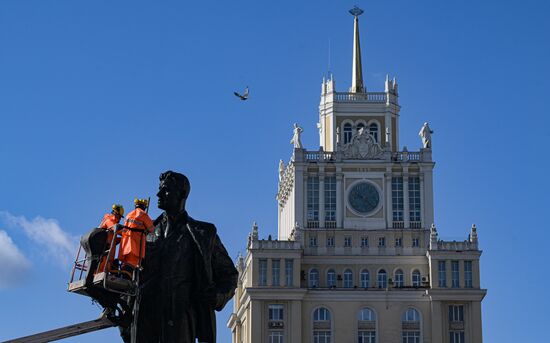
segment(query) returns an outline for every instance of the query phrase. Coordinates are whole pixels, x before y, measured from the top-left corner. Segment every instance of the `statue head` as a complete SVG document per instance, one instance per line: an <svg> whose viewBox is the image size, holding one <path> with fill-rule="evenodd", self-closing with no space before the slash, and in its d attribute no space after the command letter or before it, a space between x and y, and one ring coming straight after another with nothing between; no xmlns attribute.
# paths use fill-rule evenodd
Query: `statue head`
<svg viewBox="0 0 550 343"><path fill-rule="evenodd" d="M159 180L160 181L158 194L158 207L170 214L175 214L185 209L185 203L190 191L190 184L188 178L183 174L171 171L166 171L160 175Z"/></svg>

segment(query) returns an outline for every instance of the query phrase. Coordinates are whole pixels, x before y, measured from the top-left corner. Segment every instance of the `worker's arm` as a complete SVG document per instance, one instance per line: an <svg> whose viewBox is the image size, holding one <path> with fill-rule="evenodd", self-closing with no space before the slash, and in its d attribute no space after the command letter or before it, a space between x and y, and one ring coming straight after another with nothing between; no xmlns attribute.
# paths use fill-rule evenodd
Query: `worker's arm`
<svg viewBox="0 0 550 343"><path fill-rule="evenodd" d="M152 219L149 217L147 213L143 212L141 216L140 220L144 225L146 229L147 233L149 233L153 232L154 227L154 223Z"/></svg>

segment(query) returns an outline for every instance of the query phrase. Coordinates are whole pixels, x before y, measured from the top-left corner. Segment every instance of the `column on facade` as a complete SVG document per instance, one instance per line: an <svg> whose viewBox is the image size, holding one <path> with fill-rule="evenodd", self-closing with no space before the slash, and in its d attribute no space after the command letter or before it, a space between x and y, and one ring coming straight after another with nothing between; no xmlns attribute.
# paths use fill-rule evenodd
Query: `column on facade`
<svg viewBox="0 0 550 343"><path fill-rule="evenodd" d="M424 220L424 224L427 228L434 222L433 193L433 181L432 166L426 166L428 167L421 168L421 170L424 180L423 179L424 185L424 201L423 206Z"/></svg>
<svg viewBox="0 0 550 343"><path fill-rule="evenodd" d="M406 228L410 228L410 222L409 201L409 176L408 172L407 167L404 167L403 178L403 194L404 226Z"/></svg>
<svg viewBox="0 0 550 343"><path fill-rule="evenodd" d="M323 167L320 167L318 176L319 178L319 227L324 229L325 225L325 198L324 194L325 190L325 175L323 171Z"/></svg>
<svg viewBox="0 0 550 343"><path fill-rule="evenodd" d="M263 337L263 329L262 331L265 316L262 310L263 305L261 300L250 300L250 316L248 316L250 330L249 331L251 340L248 342L252 342L258 338Z"/></svg>
<svg viewBox="0 0 550 343"><path fill-rule="evenodd" d="M444 335L443 330L444 323L443 322L447 318L442 311L442 305L441 301L435 301L431 300L431 320L432 318L431 327L431 342L446 342L446 335Z"/></svg>
<svg viewBox="0 0 550 343"><path fill-rule="evenodd" d="M468 322L466 322L466 331L469 331L470 339L466 342L478 343L482 343L482 329L481 306L481 301L472 301L470 304L470 314Z"/></svg>
<svg viewBox="0 0 550 343"><path fill-rule="evenodd" d="M299 165L295 165L295 183L293 192L294 200L292 205L296 207L293 210L291 207L291 213L294 212L295 219L293 223L291 223L291 228L295 226L296 221L302 228L306 225L304 217L306 206L305 202L306 198L304 195L306 191L307 174L304 171L304 167ZM291 219L293 217L290 215Z"/></svg>
<svg viewBox="0 0 550 343"><path fill-rule="evenodd" d="M474 259L476 260L472 260L472 282L473 288L479 289L480 287L480 270L479 259Z"/></svg>
<svg viewBox="0 0 550 343"><path fill-rule="evenodd" d="M301 301L297 300L293 300L289 302L290 309L289 314L290 314L288 322L288 330L289 338L288 342L302 342L302 327L303 323L302 312L302 305Z"/></svg>
<svg viewBox="0 0 550 343"><path fill-rule="evenodd" d="M393 227L393 223L392 200L392 179L391 168L387 168L385 175L384 173L385 179L386 197L386 227L389 228Z"/></svg>
<svg viewBox="0 0 550 343"><path fill-rule="evenodd" d="M382 141L382 137L384 137L385 145L386 148L389 144L391 146L392 129L391 126L391 114L388 110L385 115L384 122L385 120L385 127L380 129L381 130L380 137L381 137L380 141ZM385 141L386 137L386 129L388 130L390 138L390 141Z"/></svg>
<svg viewBox="0 0 550 343"><path fill-rule="evenodd" d="M337 227L339 228L343 228L343 207L344 209L343 199L344 199L342 183L343 183L343 175L341 172L341 168L337 168L336 179L336 217Z"/></svg>
<svg viewBox="0 0 550 343"><path fill-rule="evenodd" d="M426 224L425 218L424 193L424 177L422 173L419 176L420 197L420 202L421 218L420 216L421 222L421 227L423 228L427 228L432 224Z"/></svg>
<svg viewBox="0 0 550 343"><path fill-rule="evenodd" d="M465 288L465 277L464 260L459 260L459 288Z"/></svg>
<svg viewBox="0 0 550 343"><path fill-rule="evenodd" d="M452 286L452 265L451 260L444 260L445 262L446 281L446 286L447 288L451 288Z"/></svg>

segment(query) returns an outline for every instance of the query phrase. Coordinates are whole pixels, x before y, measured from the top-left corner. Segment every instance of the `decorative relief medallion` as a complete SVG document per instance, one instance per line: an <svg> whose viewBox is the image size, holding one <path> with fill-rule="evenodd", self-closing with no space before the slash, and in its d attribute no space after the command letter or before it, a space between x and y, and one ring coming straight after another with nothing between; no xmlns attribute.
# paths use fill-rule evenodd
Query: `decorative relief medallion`
<svg viewBox="0 0 550 343"><path fill-rule="evenodd" d="M350 142L345 145L342 150L345 159L384 159L384 152L382 148L379 143L377 143L373 136L369 133L364 128L360 128L356 134L352 137Z"/></svg>

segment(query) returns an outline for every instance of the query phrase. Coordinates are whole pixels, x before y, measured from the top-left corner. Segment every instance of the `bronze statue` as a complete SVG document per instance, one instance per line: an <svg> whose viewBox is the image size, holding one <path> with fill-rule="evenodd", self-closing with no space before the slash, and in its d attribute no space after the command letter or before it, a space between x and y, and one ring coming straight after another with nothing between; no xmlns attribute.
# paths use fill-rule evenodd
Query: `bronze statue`
<svg viewBox="0 0 550 343"><path fill-rule="evenodd" d="M232 297L237 284L238 273L219 237L213 224L195 220L186 213L185 206L190 189L190 183L185 175L171 171L161 174L158 195L158 207L164 211L155 221L154 233L148 236L143 272L140 282L140 291L135 301L131 331L122 329L122 335L125 342L140 343L194 343L196 338L199 342L216 343L216 320L214 310L220 311Z"/></svg>

